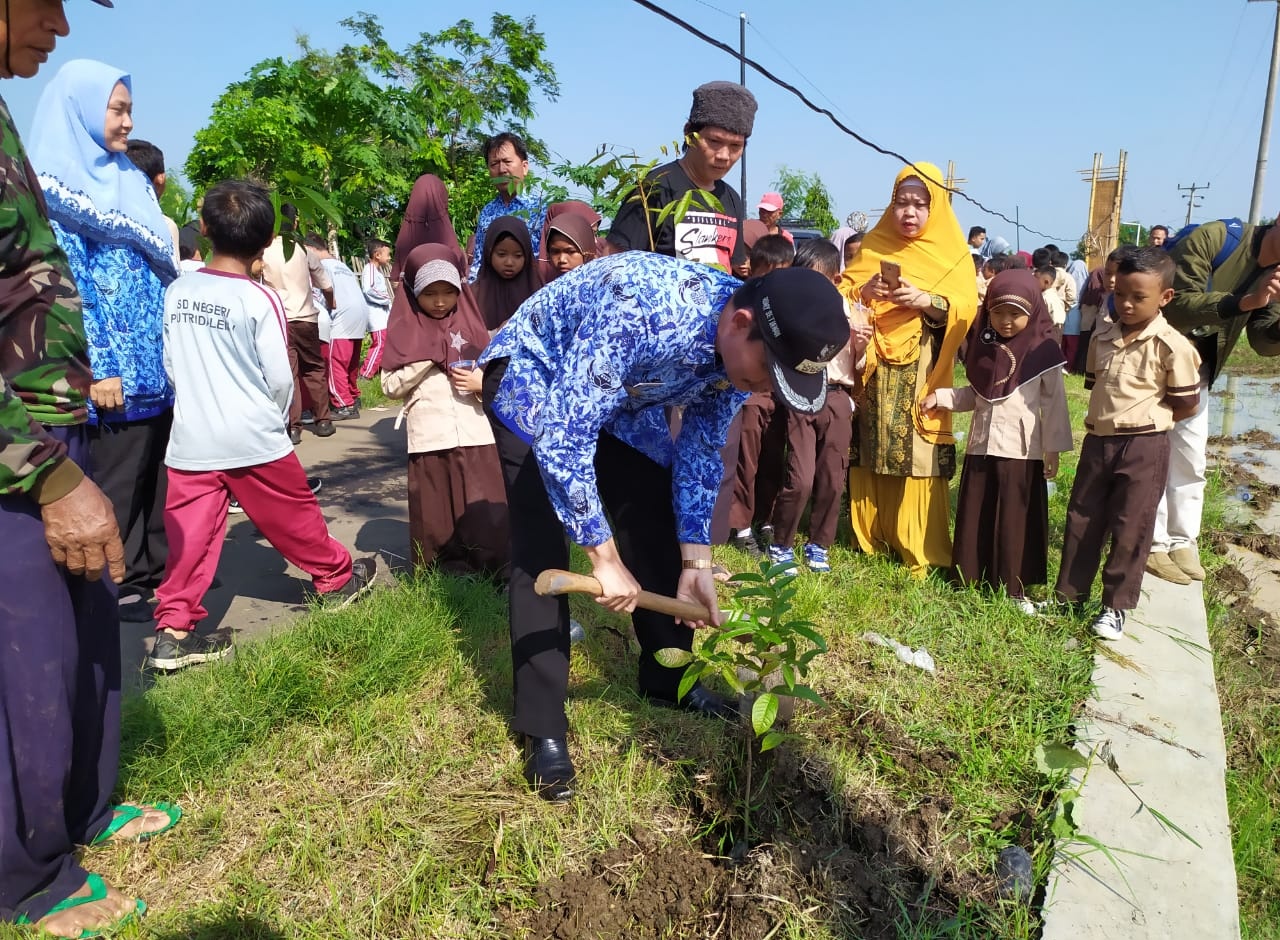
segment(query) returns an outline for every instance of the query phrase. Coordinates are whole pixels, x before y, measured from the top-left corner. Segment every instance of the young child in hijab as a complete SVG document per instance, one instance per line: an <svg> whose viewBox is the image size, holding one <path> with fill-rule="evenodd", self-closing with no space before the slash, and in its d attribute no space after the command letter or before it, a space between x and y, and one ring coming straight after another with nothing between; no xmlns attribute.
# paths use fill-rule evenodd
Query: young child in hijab
<svg viewBox="0 0 1280 940"><path fill-rule="evenodd" d="M474 295L483 321L490 334L495 333L542 284L534 260L531 237L525 221L515 216L501 216L488 227L480 268L473 286ZM474 391L480 390L477 381Z"/></svg>
<svg viewBox="0 0 1280 940"><path fill-rule="evenodd" d="M549 270L546 279L551 280L596 258L596 241L595 234L588 220L580 215L566 212L548 222L547 237L543 244L547 254Z"/></svg>
<svg viewBox="0 0 1280 940"><path fill-rule="evenodd" d="M1026 596L1026 586L1047 582L1048 498L1046 481L1057 476L1059 453L1073 448L1063 375L1064 360L1037 276L1024 268L999 272L990 282L986 298L969 334L964 360L969 387L940 389L926 396L920 407L927 414L939 411L974 411L960 485L955 528L953 561L956 577L962 582L1003 587L1022 611L1034 615L1036 607Z"/></svg>
<svg viewBox="0 0 1280 940"><path fill-rule="evenodd" d="M508 519L504 485L491 427L483 412L478 391L481 374L474 364L490 338L468 283L464 258L456 246L425 244L414 248L403 261L403 280L391 310L381 384L386 395L405 402L395 426L407 425L411 561L415 570L436 567L454 573L478 573L505 578L508 550ZM503 241L495 236L496 221L487 234L488 255Z"/></svg>

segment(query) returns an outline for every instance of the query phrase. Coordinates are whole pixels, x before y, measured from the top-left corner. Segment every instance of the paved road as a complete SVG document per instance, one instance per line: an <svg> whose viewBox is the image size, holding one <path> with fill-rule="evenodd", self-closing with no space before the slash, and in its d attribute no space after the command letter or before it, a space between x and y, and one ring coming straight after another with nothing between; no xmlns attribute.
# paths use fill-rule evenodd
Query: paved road
<svg viewBox="0 0 1280 940"><path fill-rule="evenodd" d="M306 431L297 452L309 475L324 480L318 498L332 534L356 555L377 555L382 578L392 569L403 568L408 552L405 431L393 428L397 409L365 410L359 419L336 423L337 434L321 439ZM305 610L304 591L310 580L303 572L287 564L244 515L232 515L217 572L222 585L210 591L205 601L210 614L200 630L229 630L238 642L267 634L275 624ZM151 642L154 623L122 625L122 647L126 674L138 677Z"/></svg>

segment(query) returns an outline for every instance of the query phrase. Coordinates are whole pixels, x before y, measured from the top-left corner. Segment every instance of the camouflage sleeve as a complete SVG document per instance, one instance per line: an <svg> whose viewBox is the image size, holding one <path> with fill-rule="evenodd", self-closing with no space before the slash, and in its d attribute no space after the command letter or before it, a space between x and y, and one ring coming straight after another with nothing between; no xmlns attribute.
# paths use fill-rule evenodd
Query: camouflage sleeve
<svg viewBox="0 0 1280 940"><path fill-rule="evenodd" d="M40 188L4 101L0 98L0 494L26 493L41 503L52 502L74 489L84 474L67 456L65 445L47 428L84 423L89 375L78 293L65 259L51 230Z"/></svg>
<svg viewBox="0 0 1280 940"><path fill-rule="evenodd" d="M0 376L0 494L26 491L41 504L49 503L70 492L85 475L68 457L66 445L52 435L29 415L25 406Z"/></svg>

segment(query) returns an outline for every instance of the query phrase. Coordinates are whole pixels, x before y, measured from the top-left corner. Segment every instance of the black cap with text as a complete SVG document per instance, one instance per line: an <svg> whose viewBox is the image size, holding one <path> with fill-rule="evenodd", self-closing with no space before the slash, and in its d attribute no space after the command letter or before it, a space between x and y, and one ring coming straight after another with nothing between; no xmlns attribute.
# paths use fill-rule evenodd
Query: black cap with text
<svg viewBox="0 0 1280 940"><path fill-rule="evenodd" d="M809 268L782 268L747 283L741 306L750 306L761 332L768 356L770 375L778 400L793 410L804 413L817 413L824 404L827 390L826 366L849 342L850 330L843 299L829 278Z"/></svg>

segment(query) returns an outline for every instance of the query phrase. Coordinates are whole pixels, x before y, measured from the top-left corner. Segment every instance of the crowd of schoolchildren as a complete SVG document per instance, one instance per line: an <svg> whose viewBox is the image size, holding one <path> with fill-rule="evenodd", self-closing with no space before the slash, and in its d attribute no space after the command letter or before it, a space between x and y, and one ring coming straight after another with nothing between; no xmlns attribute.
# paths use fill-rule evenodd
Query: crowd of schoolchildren
<svg viewBox="0 0 1280 940"><path fill-rule="evenodd" d="M366 591L374 577L374 559L355 559L331 537L294 450L306 426L322 438L361 413L358 379L379 377L384 394L402 403L395 427L405 427L412 564L503 577L509 546L504 487L476 364L492 335L544 284L612 249L597 233L602 217L581 201L542 206L526 194L505 192L483 211L478 237L465 253L449 216L446 186L427 174L414 185L395 246L374 239L357 274L315 233L299 237L296 211L285 205L278 228L268 195L250 183L226 182L205 194L199 237L179 232L157 212L153 192L134 192L126 208L149 277L119 296L148 310L162 335L150 348L122 348L106 299L85 320L103 372L127 376L122 385L93 389L103 464L123 467L121 529L130 534L130 573L121 609L158 623L151 666L170 670L226 655L227 640L196 635L204 595L213 582L227 512L245 512L283 556L311 575L317 595L346 602ZM972 229L965 247L956 218L932 174L907 169L896 179L889 207L875 228L798 241L780 225L782 197L768 192L742 235L750 256L732 267L747 278L792 265L818 270L845 293L851 341L827 369L829 395L816 415L781 407L768 392L751 395L737 421L738 450L725 470L729 543L753 557L799 567L794 547L808 513L801 558L810 573L825 573L847 495L856 546L866 552L890 550L917 574L944 567L961 581L993 584L1033 614L1026 587L1047 582L1047 484L1072 441L1063 385L1063 369L1085 372L1093 393L1056 594L1069 602L1086 598L1107 535L1112 543L1095 633L1115 637L1136 600L1168 450L1162 432L1196 405L1196 354L1158 315L1172 293L1168 258L1159 250L1116 252L1093 274L1051 244L1030 254L991 251L982 229ZM128 77L98 63L76 62L56 78L41 121L57 125L61 177L45 185L54 200L96 157L130 147L159 194L164 162L129 137L129 109L120 109L117 143L99 143L82 119L63 119L58 107L95 93L117 97ZM949 413L974 411L952 539L948 481L957 469ZM90 285L100 264L94 243L57 224L54 230ZM505 133L489 142L485 154L505 172L528 161L520 138ZM955 361L966 366L969 386L950 387ZM112 451L149 454L143 466L112 456ZM121 169L120 180L136 188L142 176ZM972 256L976 280L955 262ZM178 246L178 258L159 257L165 243Z"/></svg>
<svg viewBox="0 0 1280 940"><path fill-rule="evenodd" d="M1126 611L1135 608L1168 463L1167 429L1197 407L1199 359L1190 344L1164 322L1159 310L1172 296L1173 262L1158 248L1116 250L1095 277L1052 245L1030 254L973 254L980 307L959 352L969 384L935 388L917 406L922 419L960 411L973 411L948 566L957 580L1000 587L1028 615L1038 611L1026 588L1048 581L1048 482L1057 475L1059 454L1073 448L1063 371L1083 371L1092 394L1054 596L1071 604L1086 600L1109 537L1102 603L1092 629L1106 639L1121 635ZM498 216L488 228L474 282L448 214L445 186L430 175L421 179L391 280L387 244L374 242L360 278L312 236L304 249L328 276L329 286L313 296L331 320L326 358L335 419L358 414L359 349L367 330L385 394L403 403L396 426L406 426L411 547L415 565L500 576L506 564L507 532L504 491L496 449L480 400L482 375L475 365L489 338L542 285L596 255L598 215L582 203L558 204L547 214L537 253L527 224L520 216ZM823 410L810 415L777 406L769 393L754 394L744 407L732 499L730 544L754 557L798 567L795 548L805 514L810 514L801 558L810 573L826 573L846 493L859 414L878 407L867 373L869 347L890 369L889 343L877 336L875 296L849 290L850 345L827 367L829 391ZM862 253L863 233L844 232L827 241L762 234L749 245L750 277L792 265L815 269L841 287ZM299 551L297 519L318 513L299 470L270 485L299 502L288 509L292 532L280 531L243 479L225 482L272 543L324 585L347 581L339 557L311 560ZM205 205L205 228L213 247L211 269L253 260L253 253L222 238L218 216L257 198L262 240L270 234L264 194L230 183L211 191ZM199 361L184 362L178 320L166 319L166 347L177 390L179 420L193 392L180 376L211 373L207 343ZM231 297L243 288L195 277L169 288L167 310L203 293ZM216 565L216 546L200 538L200 578L176 565L172 574L198 600ZM386 307L390 307L385 331L371 328L368 310ZM250 293L263 308L254 323L267 322L266 292ZM222 525L216 512L201 530L208 537ZM199 612L188 602L180 617L193 625ZM173 604L162 587L161 624ZM883 415L887 427L902 416Z"/></svg>
<svg viewBox="0 0 1280 940"><path fill-rule="evenodd" d="M867 552L892 548L910 564L912 538L876 535L880 519L860 528L858 512L887 516L894 497L856 496L857 451L874 452L872 420L890 437L905 423L974 412L961 476L953 539L935 509L923 510L919 572L948 567L958 581L1001 588L1028 615L1039 611L1026 588L1048 582L1048 489L1062 452L1073 448L1063 377L1066 370L1082 372L1093 390L1054 596L1070 604L1086 600L1109 537L1101 610L1092 623L1097 636L1116 638L1137 599L1169 457L1165 431L1197 406L1199 359L1189 344L1159 316L1172 294L1172 261L1159 249L1119 249L1094 276L1051 244L1030 254L973 253L979 309L958 352L969 385L936 387L906 412L884 409L867 366L879 360L882 376L893 373L893 334L876 323L889 286L856 279L865 241L879 247L876 234L842 230L829 240L747 231L751 278L788 265L813 268L845 290L851 342L827 368L829 394L817 415L777 406L770 393L753 394L744 407L731 498L729 544L755 558L799 567L795 546L808 512L801 557L808 572L825 574L847 494L854 514L855 542ZM578 201L549 206L535 251L527 220L511 214L490 220L474 281L449 216L444 184L428 174L416 185L393 260L388 243L372 241L360 275L331 254L323 239L308 235L291 260L317 314L325 382L297 386L311 407L296 419L323 436L332 422L359 416L358 376L380 375L383 393L402 404L395 426L406 428L412 564L502 578L508 558L506 503L497 449L481 403L478 360L490 337L545 283L597 256L599 215ZM165 361L177 392L167 513L179 532L155 613L162 641L150 661L159 668L176 668L225 654L227 641L193 635L215 569L227 500L250 515L269 542L315 579L316 592L351 599L369 586L373 559L355 561L327 533L314 496L275 415L292 387L279 326L288 334L289 275L257 266L257 247L271 248L270 199L250 184L225 182L206 195L202 222L212 253L199 277L183 277L166 292ZM208 340L209 328L178 314L187 309L233 310L224 329L235 337L240 314L253 341L229 354ZM259 427L262 452L245 450L247 427ZM225 447L207 416L212 409L226 425ZM894 192L931 196L907 178ZM246 273L277 288L278 295L244 283ZM907 252L898 277L916 275ZM230 388L246 400L232 408ZM951 211L935 212L937 226Z"/></svg>

